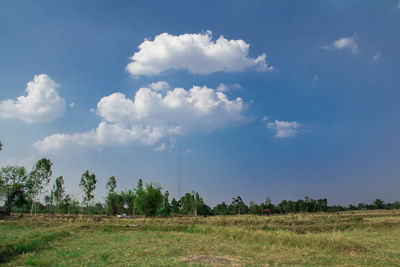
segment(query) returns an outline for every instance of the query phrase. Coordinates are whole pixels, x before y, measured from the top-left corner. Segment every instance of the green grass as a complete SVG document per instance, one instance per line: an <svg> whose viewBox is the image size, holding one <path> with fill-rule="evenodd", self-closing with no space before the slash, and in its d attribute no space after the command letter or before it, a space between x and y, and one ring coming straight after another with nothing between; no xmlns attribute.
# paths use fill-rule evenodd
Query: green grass
<svg viewBox="0 0 400 267"><path fill-rule="evenodd" d="M89 217L79 216L75 217L49 216L26 217L0 221L0 251L2 256L6 248L13 248L5 259L4 266L102 266L109 265L132 266L231 266L300 266L400 266L400 211L364 211L362 212L344 212L337 214L298 214L270 216L255 216L247 215L206 217L144 218L127 219L105 218L100 222L95 222Z"/></svg>

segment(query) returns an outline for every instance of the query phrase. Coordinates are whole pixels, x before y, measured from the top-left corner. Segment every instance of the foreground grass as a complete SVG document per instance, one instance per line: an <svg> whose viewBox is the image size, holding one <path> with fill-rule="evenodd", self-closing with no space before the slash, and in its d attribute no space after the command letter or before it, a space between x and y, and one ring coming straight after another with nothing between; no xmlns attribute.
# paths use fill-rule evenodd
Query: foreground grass
<svg viewBox="0 0 400 267"><path fill-rule="evenodd" d="M328 265L357 266L363 265L378 266L400 266L400 212L386 211L370 211L366 212L346 212L338 214L313 214L285 215L265 217L261 216L222 216L208 217L156 218L150 219L142 218L119 220L112 218L105 218L100 222L95 223L90 217L50 217L24 218L0 222L0 254L12 247L12 253L8 253L4 263L7 266L47 266L51 265L66 266L132 265L155 266L165 265L174 266L234 265L239 266L257 265L261 266L300 265L308 266L315 265L324 266ZM24 249L20 250L18 244L27 244Z"/></svg>

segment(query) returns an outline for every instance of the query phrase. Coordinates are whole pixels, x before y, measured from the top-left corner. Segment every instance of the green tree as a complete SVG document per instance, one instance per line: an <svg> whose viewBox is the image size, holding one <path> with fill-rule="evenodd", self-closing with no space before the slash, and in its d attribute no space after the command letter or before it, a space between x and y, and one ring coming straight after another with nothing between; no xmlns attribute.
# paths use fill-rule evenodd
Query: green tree
<svg viewBox="0 0 400 267"><path fill-rule="evenodd" d="M170 215L171 211L172 210L171 205L169 201L169 193L167 190L164 194L163 198L163 202L162 207L159 211L158 213L162 216L166 217L166 216Z"/></svg>
<svg viewBox="0 0 400 267"><path fill-rule="evenodd" d="M93 191L95 190L97 179L96 181L96 177L94 173L90 174L88 170L83 173L83 174L81 178L80 185L83 195L82 201L82 205L84 205L87 209L94 197Z"/></svg>
<svg viewBox="0 0 400 267"><path fill-rule="evenodd" d="M122 205L123 200L121 195L115 192L113 193L109 193L107 196L106 201L107 209L107 213L111 213L112 215L116 215L121 212L123 208L123 203Z"/></svg>
<svg viewBox="0 0 400 267"><path fill-rule="evenodd" d="M136 211L135 198L136 200L136 194L134 189L129 189L131 190L123 191L121 193L121 197L122 197L121 201L121 205L123 208L126 204L128 210L127 213L132 215L133 216L135 215Z"/></svg>
<svg viewBox="0 0 400 267"><path fill-rule="evenodd" d="M180 200L181 204L181 213L186 215L191 214L189 215L194 215L196 210L195 195L190 193L187 193L183 196L182 196Z"/></svg>
<svg viewBox="0 0 400 267"><path fill-rule="evenodd" d="M44 196L44 201L46 209L47 212L50 213L54 212L54 189L50 190L50 191L48 195Z"/></svg>
<svg viewBox="0 0 400 267"><path fill-rule="evenodd" d="M114 176L111 176L108 180L106 186L107 191L108 195L110 193L114 193L115 190L117 186L117 184L116 180Z"/></svg>
<svg viewBox="0 0 400 267"><path fill-rule="evenodd" d="M12 207L19 198L24 198L25 194L27 175L25 167L14 167L8 166L1 169L0 174L0 196L4 203L4 212L3 212L5 216L9 216L11 211Z"/></svg>
<svg viewBox="0 0 400 267"><path fill-rule="evenodd" d="M229 204L229 209L235 214L244 214L248 212L248 208L246 204L245 204L240 196L235 197L237 198L232 198L232 201L230 205Z"/></svg>
<svg viewBox="0 0 400 267"><path fill-rule="evenodd" d="M400 209L400 202L399 201L395 201L393 204L392 208L395 209Z"/></svg>
<svg viewBox="0 0 400 267"><path fill-rule="evenodd" d="M180 212L181 206L180 201L177 201L174 197L171 202L171 212L175 214L179 214Z"/></svg>
<svg viewBox="0 0 400 267"><path fill-rule="evenodd" d="M290 212L290 209L289 204L287 200L282 200L277 206L278 211L281 213L286 213Z"/></svg>
<svg viewBox="0 0 400 267"><path fill-rule="evenodd" d="M193 190L194 200L194 215L197 216L199 211L199 209L202 205L204 203L202 198L200 197L198 192L195 193Z"/></svg>
<svg viewBox="0 0 400 267"><path fill-rule="evenodd" d="M136 193L137 197L135 199L135 203L138 208L144 215L148 217L156 215L157 212L162 205L163 200L163 196L161 191L161 187L153 184L152 183L148 184L146 182L146 185L144 189L137 188Z"/></svg>
<svg viewBox="0 0 400 267"><path fill-rule="evenodd" d="M326 212L328 211L328 207L327 200L326 198L322 199L318 199L317 201L318 209L320 211Z"/></svg>
<svg viewBox="0 0 400 267"><path fill-rule="evenodd" d="M55 183L53 186L53 190L52 190L54 198L57 208L57 212L60 213L60 207L62 204L64 198L65 190L64 185L64 181L63 176L60 176L56 178Z"/></svg>
<svg viewBox="0 0 400 267"><path fill-rule="evenodd" d="M252 214L261 214L261 206L257 204L252 201L250 201L249 204L249 213Z"/></svg>
<svg viewBox="0 0 400 267"><path fill-rule="evenodd" d="M385 208L384 203L385 202L380 199L376 199L375 201L374 199L373 205L375 209L383 209Z"/></svg>
<svg viewBox="0 0 400 267"><path fill-rule="evenodd" d="M219 204L214 207L214 214L219 215L227 215L231 214L230 209L229 211L228 205L224 202L223 202Z"/></svg>
<svg viewBox="0 0 400 267"><path fill-rule="evenodd" d="M264 203L261 203L260 207L262 208L260 209L269 209L273 212L276 212L277 208L272 202L270 198L271 197L267 197Z"/></svg>
<svg viewBox="0 0 400 267"><path fill-rule="evenodd" d="M106 214L107 212L107 215L110 210L112 214L115 215L118 213L117 204L116 202L117 198L114 194L117 184L116 180L114 176L111 176L108 180L106 186L107 193L106 202Z"/></svg>
<svg viewBox="0 0 400 267"><path fill-rule="evenodd" d="M30 172L27 183L29 196L32 202L31 209L31 216L35 207L35 215L36 213L36 204L37 200L43 192L45 188L49 183L52 172L51 167L52 167L52 163L49 159L43 158L37 161L32 171Z"/></svg>
<svg viewBox="0 0 400 267"><path fill-rule="evenodd" d="M141 178L138 180L137 189L139 190L143 190L143 182Z"/></svg>

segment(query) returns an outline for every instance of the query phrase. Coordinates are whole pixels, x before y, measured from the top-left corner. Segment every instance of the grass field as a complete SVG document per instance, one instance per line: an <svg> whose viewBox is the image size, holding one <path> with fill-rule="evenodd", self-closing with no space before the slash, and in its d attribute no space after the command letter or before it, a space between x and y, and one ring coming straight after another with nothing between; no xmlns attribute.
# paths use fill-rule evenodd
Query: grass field
<svg viewBox="0 0 400 267"><path fill-rule="evenodd" d="M95 222L91 216L63 216L39 215L35 217L14 215L11 219L0 221L0 258L4 266L97 266L113 265L126 266L158 266L162 265L177 266L328 266L400 266L400 211L385 211L363 211L328 214L319 213L313 214L297 214L268 216L253 216L249 215L233 216L153 218L117 219L113 217L103 217L100 222Z"/></svg>

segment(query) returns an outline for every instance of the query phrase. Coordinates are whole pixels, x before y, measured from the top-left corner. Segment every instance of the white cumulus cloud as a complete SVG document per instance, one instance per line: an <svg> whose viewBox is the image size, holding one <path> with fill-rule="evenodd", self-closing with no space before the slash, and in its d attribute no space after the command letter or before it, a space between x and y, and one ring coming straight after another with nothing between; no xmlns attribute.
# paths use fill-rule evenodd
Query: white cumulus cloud
<svg viewBox="0 0 400 267"><path fill-rule="evenodd" d="M267 125L268 128L272 130L276 131L275 138L284 138L291 137L295 136L298 132L300 127L299 123L295 121L289 122L276 120L273 122L269 122Z"/></svg>
<svg viewBox="0 0 400 267"><path fill-rule="evenodd" d="M61 97L59 95L58 91L59 85L46 74L42 74L38 75L35 75L33 80L28 83L26 88L27 96L19 96L16 100L8 99L0 102L0 118L16 118L29 123L44 122L52 120L63 115L66 108L65 100Z"/></svg>
<svg viewBox="0 0 400 267"><path fill-rule="evenodd" d="M358 51L357 36L351 37L352 36L348 37L344 37L334 41L331 45L324 46L321 48L328 49L333 49L338 50L349 49L353 52L357 52Z"/></svg>
<svg viewBox="0 0 400 267"><path fill-rule="evenodd" d="M131 58L132 62L129 63L126 68L132 75L137 76L144 75L149 76L158 75L167 70L185 70L191 73L200 74L208 74L221 71L228 72L237 72L249 69L260 71L273 70L273 67L266 64L266 54L262 54L256 58L249 57L249 44L242 40L229 40L222 36L215 41L212 40L212 34L210 30L206 32L197 34L184 34L176 36L166 33L159 34L152 40L147 39L139 45L138 50Z"/></svg>
<svg viewBox="0 0 400 267"><path fill-rule="evenodd" d="M123 145L134 143L145 145L154 145L166 137L177 135L185 135L199 132L208 133L223 128L231 127L245 122L247 118L242 114L244 107L243 101L240 97L230 101L225 94L214 89L206 87L193 86L189 91L178 87L163 94L149 88L140 88L136 93L133 99L128 98L124 94L117 92L102 98L97 105L97 114L103 119L97 128L83 133L67 134L55 134L35 143L34 146L43 152L49 152L69 146L74 145L106 146Z"/></svg>

